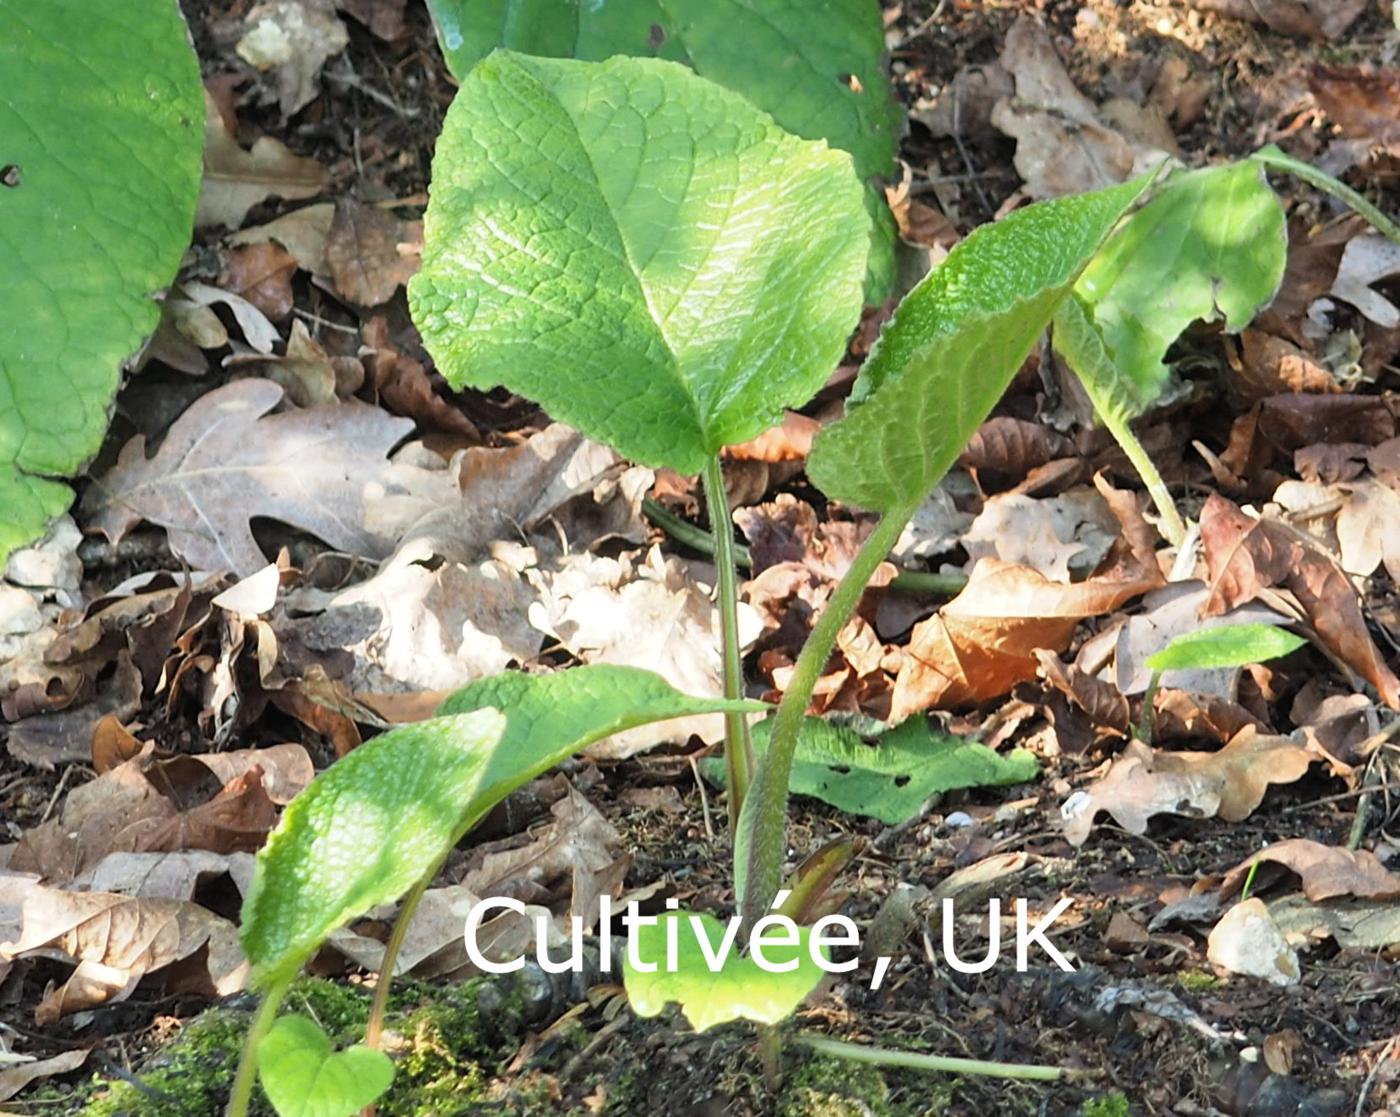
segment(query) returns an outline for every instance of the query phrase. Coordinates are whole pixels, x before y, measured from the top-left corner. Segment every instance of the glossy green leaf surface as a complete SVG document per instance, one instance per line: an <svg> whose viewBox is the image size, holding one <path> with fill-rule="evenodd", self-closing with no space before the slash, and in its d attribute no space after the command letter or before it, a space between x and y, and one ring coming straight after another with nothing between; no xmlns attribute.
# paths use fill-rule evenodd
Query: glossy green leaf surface
<svg viewBox="0 0 1400 1117"><path fill-rule="evenodd" d="M746 441L781 420L784 408L806 402L834 370L859 315L868 223L849 155L788 134L741 97L674 63L620 57L594 64L496 53L471 70L449 111L435 156L422 269L409 285L413 315L439 368L453 384L487 388L501 384L542 404L550 414L641 463L694 473L722 446Z"/></svg>
<svg viewBox="0 0 1400 1117"><path fill-rule="evenodd" d="M1080 366L1073 358L1074 348L1062 349L1100 412L1131 420L1152 405L1168 382L1170 373L1163 361L1168 348L1193 321L1222 319L1228 330L1239 331L1272 300L1283 278L1287 244L1285 214L1259 163L1246 161L1174 175L1114 234L1084 270L1074 289L1101 337L1107 363Z"/></svg>
<svg viewBox="0 0 1400 1117"><path fill-rule="evenodd" d="M1035 780L1041 771L1035 755L1021 748L1002 754L979 743L935 731L921 718L912 718L868 741L853 729L809 716L801 728L790 781L790 792L815 797L844 811L896 825L916 816L933 795L956 789L1021 783ZM753 738L756 757L766 756L771 721L754 726ZM703 761L705 775L722 784L725 773L722 761Z"/></svg>
<svg viewBox="0 0 1400 1117"><path fill-rule="evenodd" d="M913 507L939 481L993 407L1085 265L1148 184L1145 177L1114 188L1030 205L972 233L904 299L885 328L854 386L845 417L818 434L807 466L810 479L830 497L879 511Z"/></svg>
<svg viewBox="0 0 1400 1117"><path fill-rule="evenodd" d="M73 492L59 480L78 471L100 446L122 367L157 325L159 310L153 297L172 280L189 239L200 183L203 113L199 68L176 0L133 0L96 4L80 0L0 0L0 320L0 560L42 533L49 519L68 508Z"/></svg>
<svg viewBox="0 0 1400 1117"><path fill-rule="evenodd" d="M1178 637L1166 647L1146 660L1147 667L1156 672L1240 667L1263 662L1289 654L1308 643L1304 638L1279 627L1256 623L1213 626Z"/></svg>
<svg viewBox="0 0 1400 1117"><path fill-rule="evenodd" d="M892 174L903 111L893 95L884 64L885 45L880 6L871 0L574 0L430 0L440 40L451 70L461 81L478 62L499 46L525 54L599 61L618 54L686 63L702 76L739 93L796 136L826 142L851 154L862 181ZM865 197L876 225L871 243L871 302L885 299L893 276L893 224L878 183L869 183Z"/></svg>
<svg viewBox="0 0 1400 1117"><path fill-rule="evenodd" d="M279 1117L350 1117L378 1099L390 1087L394 1074L393 1062L385 1053L358 1044L334 1053L328 1038L315 1022L301 1015L280 1016L258 1046L258 1076Z"/></svg>
<svg viewBox="0 0 1400 1117"><path fill-rule="evenodd" d="M763 959L773 966L794 966L785 972L769 972L754 957L739 955L737 943L725 954L721 948L728 928L709 913L674 912L663 913L656 924L639 928L629 948L624 971L624 983L632 1009L641 1017L659 1015L669 1003L677 1003L690 1025L700 1032L723 1023L741 1019L774 1025L787 1018L821 981L825 971L811 957L811 929L796 926L795 945L765 945ZM674 965L669 964L667 942L672 934L675 940ZM655 972L645 972L634 966L634 959L655 968Z"/></svg>
<svg viewBox="0 0 1400 1117"><path fill-rule="evenodd" d="M372 907L395 900L433 869L465 832L511 791L608 734L657 720L696 713L763 709L762 704L693 698L676 691L657 675L632 668L592 665L550 675L505 674L481 680L455 693L443 706L443 716L391 730L354 750L317 777L288 807L257 859L255 878L243 905L241 936L257 984L266 987L291 978L333 930Z"/></svg>

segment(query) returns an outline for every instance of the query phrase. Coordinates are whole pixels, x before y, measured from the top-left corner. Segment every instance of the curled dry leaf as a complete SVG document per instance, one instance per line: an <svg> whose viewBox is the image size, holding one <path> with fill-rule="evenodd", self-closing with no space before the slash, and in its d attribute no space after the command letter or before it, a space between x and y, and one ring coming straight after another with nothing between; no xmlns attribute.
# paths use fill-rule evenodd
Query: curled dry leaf
<svg viewBox="0 0 1400 1117"><path fill-rule="evenodd" d="M1087 581L1070 584L1054 582L1031 568L985 558L972 570L967 587L933 617L915 626L896 681L890 717L895 721L932 706L951 707L976 703L1008 693L1017 683L1034 679L1037 669L1036 649L1064 652L1080 619L1110 613L1132 598L1164 584L1153 550L1153 535L1142 519L1135 497L1099 483L1099 489L1123 530L1101 569Z"/></svg>
<svg viewBox="0 0 1400 1117"><path fill-rule="evenodd" d="M1075 455L1075 445L1064 436L1046 426L1007 416L996 416L984 422L970 440L960 456L959 463L966 469L992 472L1010 477L1018 478L1054 460Z"/></svg>
<svg viewBox="0 0 1400 1117"><path fill-rule="evenodd" d="M1094 725L1126 737L1130 727L1130 710L1128 701L1113 684L1081 670L1076 666L1063 664L1058 655L1043 649L1037 649L1035 655L1046 681L1087 714Z"/></svg>
<svg viewBox="0 0 1400 1117"><path fill-rule="evenodd" d="M1327 116L1348 137L1387 148L1393 152L1400 151L1400 70L1372 66L1346 67L1317 64L1308 73L1308 87Z"/></svg>
<svg viewBox="0 0 1400 1117"><path fill-rule="evenodd" d="M1131 834L1144 834L1152 816L1168 813L1200 818L1218 817L1237 822L1249 816L1260 805L1270 784L1295 782L1319 756L1287 738L1262 734L1247 727L1218 752L1168 752L1152 749L1138 741L1130 741L1102 779L1069 797L1060 809L1066 837L1072 845L1081 846L1088 838L1095 818L1104 811Z"/></svg>
<svg viewBox="0 0 1400 1117"><path fill-rule="evenodd" d="M67 1073L81 1067L91 1052L86 1048L76 1048L52 1057L23 1063L0 1070L0 1102L6 1102L34 1082L46 1077Z"/></svg>
<svg viewBox="0 0 1400 1117"><path fill-rule="evenodd" d="M224 996L243 989L248 969L234 924L191 902L130 897L116 894L66 891L34 884L24 899L20 940L0 945L0 959L9 959L51 948L79 963L67 982L47 995L35 1010L37 1024L49 1026L64 1015L127 998L143 976L186 958L207 945L206 970L214 992Z"/></svg>
<svg viewBox="0 0 1400 1117"><path fill-rule="evenodd" d="M250 150L245 150L230 131L218 107L206 93L204 169L196 220L196 227L223 226L229 228L239 228L251 207L274 196L290 200L309 198L322 192L329 180L326 168L313 159L298 156L280 142L270 137L260 137Z"/></svg>
<svg viewBox="0 0 1400 1117"><path fill-rule="evenodd" d="M323 276L329 273L326 258L326 243L335 214L335 205L331 203L319 203L297 209L263 225L243 229L227 237L227 243L235 246L265 244L280 244L294 259L299 268L313 275Z"/></svg>
<svg viewBox="0 0 1400 1117"><path fill-rule="evenodd" d="M1066 583L1086 576L1099 566L1117 537L1120 527L1103 498L1091 488L1079 487L1057 496L1039 499L1019 493L999 494L989 498L961 541L972 563L986 556L1029 567L1054 581Z"/></svg>
<svg viewBox="0 0 1400 1117"><path fill-rule="evenodd" d="M281 320L291 313L292 305L291 281L298 263L286 250L271 242L263 242L229 250L226 270L220 277L220 284L226 289L244 298L272 320Z"/></svg>
<svg viewBox="0 0 1400 1117"><path fill-rule="evenodd" d="M1203 617L1218 616L1257 597L1264 590L1279 585L1291 591L1322 642L1356 672L1375 686L1388 706L1400 710L1400 684L1369 635L1355 588L1343 570L1306 538L1284 523L1250 517L1228 500L1213 493L1202 510L1200 521L1201 536L1211 577L1210 595L1201 610Z"/></svg>
<svg viewBox="0 0 1400 1117"><path fill-rule="evenodd" d="M1400 874L1389 871L1372 852L1328 846L1308 839L1290 839L1275 843L1248 858L1226 874L1218 887L1222 896L1229 896L1239 892L1256 865L1260 862L1284 866L1301 880L1304 895L1311 901L1318 902L1345 896L1366 900L1400 900ZM1256 880L1255 891L1262 885Z"/></svg>
<svg viewBox="0 0 1400 1117"><path fill-rule="evenodd" d="M805 460L810 451L813 438L822 427L819 421L794 411L787 411L781 424L770 429L749 442L726 448L722 453L726 459L738 461L758 461L768 463L799 461Z"/></svg>
<svg viewBox="0 0 1400 1117"><path fill-rule="evenodd" d="M1345 248L1330 294L1350 304L1377 325L1390 330L1400 325L1400 309L1373 288L1373 284L1400 274L1400 246L1386 237L1373 233L1363 233L1352 239Z"/></svg>

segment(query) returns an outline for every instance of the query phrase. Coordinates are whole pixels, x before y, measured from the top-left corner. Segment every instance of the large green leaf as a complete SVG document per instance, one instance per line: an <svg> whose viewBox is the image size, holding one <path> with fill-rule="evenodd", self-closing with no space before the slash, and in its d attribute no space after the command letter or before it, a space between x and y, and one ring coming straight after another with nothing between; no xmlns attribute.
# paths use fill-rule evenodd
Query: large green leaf
<svg viewBox="0 0 1400 1117"><path fill-rule="evenodd" d="M764 960L771 965L797 965L786 972L773 972L760 966L755 958L741 955L736 941L720 961L726 928L711 914L676 911L663 914L656 923L637 929L624 966L624 983L632 1009L641 1017L657 1016L670 1002L678 1003L690 1024L698 1031L741 1018L768 1025L782 1022L822 980L825 970L811 956L811 929L797 928L797 944L764 946ZM673 933L676 941L675 966L668 962L667 939ZM645 965L656 966L654 973L640 970L633 965L633 955ZM708 945L708 956L700 935Z"/></svg>
<svg viewBox="0 0 1400 1117"><path fill-rule="evenodd" d="M422 269L409 286L414 316L441 371L454 385L505 386L540 402L551 414L643 463L696 473L718 448L755 437L816 392L836 365L859 314L868 222L847 154L792 137L740 97L671 62L618 57L599 64L495 53L471 71L449 111L435 156Z"/></svg>
<svg viewBox="0 0 1400 1117"><path fill-rule="evenodd" d="M1002 755L982 744L932 730L923 718L912 718L868 741L854 729L809 716L801 727L789 785L791 792L817 798L850 813L872 817L894 826L916 816L933 795L956 789L1013 784L1035 780L1040 768L1034 753L1019 748ZM766 756L771 720L754 727L753 740L756 757ZM722 783L725 774L723 762L709 759L703 762L705 776Z"/></svg>
<svg viewBox="0 0 1400 1117"><path fill-rule="evenodd" d="M190 236L199 186L204 111L199 71L176 0L131 0L95 4L87 0L0 0L0 260L0 553L0 569L9 552L41 534L48 520L68 508L73 493L57 479L73 475L99 448L122 364L154 329L160 312L152 297L172 279Z"/></svg>
<svg viewBox="0 0 1400 1117"><path fill-rule="evenodd" d="M821 139L852 154L857 172L867 183L867 204L875 224L871 249L871 302L885 299L893 276L893 224L876 178L891 174L902 116L885 71L883 21L877 0L612 0L588 4L575 0L429 0L449 67L460 80L492 50L501 47L527 54L597 61L616 55L663 58L687 64L703 76L740 93L790 132L807 139Z"/></svg>
<svg viewBox="0 0 1400 1117"><path fill-rule="evenodd" d="M257 984L270 988L292 977L331 932L362 912L400 896L437 865L459 838L512 790L607 735L650 722L697 713L761 710L761 703L692 698L677 691L655 674L630 667L586 666L551 675L509 674L487 678L462 689L444 703L443 716L392 730L358 748L320 775L289 806L258 857L254 879L243 906L241 936Z"/></svg>
<svg viewBox="0 0 1400 1117"><path fill-rule="evenodd" d="M1163 360L1168 348L1193 321L1221 318L1228 330L1239 331L1271 301L1281 282L1286 260L1286 217L1258 162L1246 161L1175 175L1112 236L1081 274L1074 291L1101 336L1105 360L1091 359L1093 345L1081 337L1059 348L1084 384L1098 412L1126 422L1153 405L1171 375Z"/></svg>
<svg viewBox="0 0 1400 1117"><path fill-rule="evenodd" d="M808 476L829 496L874 510L912 509L942 477L999 398L1087 262L1150 181L1145 176L1121 186L1029 206L972 233L905 298L885 328L854 386L845 417L818 434L808 464Z"/></svg>
<svg viewBox="0 0 1400 1117"><path fill-rule="evenodd" d="M279 1117L351 1117L378 1099L389 1088L394 1076L394 1064L387 1054L358 1044L335 1053L325 1032L311 1019L296 1014L279 1018L258 1045L258 1067L260 1080Z"/></svg>

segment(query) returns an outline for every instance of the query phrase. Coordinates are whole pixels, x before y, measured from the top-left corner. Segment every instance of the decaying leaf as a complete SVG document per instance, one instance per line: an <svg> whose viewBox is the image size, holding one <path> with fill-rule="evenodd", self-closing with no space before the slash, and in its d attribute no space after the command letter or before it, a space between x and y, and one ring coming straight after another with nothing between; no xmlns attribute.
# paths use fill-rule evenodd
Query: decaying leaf
<svg viewBox="0 0 1400 1117"><path fill-rule="evenodd" d="M1352 305L1367 318L1381 327L1392 329L1400 324L1400 309L1374 289L1372 285L1400 273L1400 245L1376 233L1363 233L1353 238L1345 248L1330 294Z"/></svg>
<svg viewBox="0 0 1400 1117"><path fill-rule="evenodd" d="M1299 894L1294 894L1269 903L1269 913L1275 924L1288 936L1308 943L1332 939L1343 949L1373 951L1400 944L1400 904L1390 901L1336 899L1323 903L1314 902Z"/></svg>
<svg viewBox="0 0 1400 1117"><path fill-rule="evenodd" d="M1280 521L1251 518L1224 497L1213 493L1202 510L1200 521L1202 540L1211 576L1211 593L1202 609L1203 617L1217 616L1256 598L1263 590L1279 585L1291 591L1322 642L1377 689L1387 705L1400 710L1400 684L1369 635L1355 589L1342 569L1298 532Z"/></svg>
<svg viewBox="0 0 1400 1117"><path fill-rule="evenodd" d="M421 262L421 250L422 222L402 222L386 210L347 198L336 203L334 218L325 243L325 259L337 291L350 302L371 308L385 303L416 273Z"/></svg>
<svg viewBox="0 0 1400 1117"><path fill-rule="evenodd" d="M991 111L991 123L1018 142L1014 163L1032 197L1047 198L1077 193L1118 183L1157 165L1175 150L1175 140L1159 110L1132 105L1137 117L1157 116L1151 142L1138 135L1131 140L1101 117L1099 110L1077 89L1058 56L1046 27L1033 16L1022 16L1007 33L999 64L1015 79L1015 97L1002 98Z"/></svg>
<svg viewBox="0 0 1400 1117"><path fill-rule="evenodd" d="M268 414L284 396L282 388L268 380L235 381L198 399L173 425L155 456L147 458L142 435L126 443L116 465L93 485L82 504L90 523L115 543L143 519L166 526L173 550L196 568L249 575L268 564L249 527L253 516L269 516L313 532L338 549L375 557L385 557L403 531L451 489L427 470L387 462L386 454L409 433L412 424L354 400L333 406Z"/></svg>
<svg viewBox="0 0 1400 1117"><path fill-rule="evenodd" d="M1214 964L1234 973L1261 978L1275 985L1296 985L1302 975L1297 954L1271 916L1270 910L1259 898L1251 898L1233 906L1220 920L1211 932L1208 942L1208 958Z"/></svg>
<svg viewBox="0 0 1400 1117"><path fill-rule="evenodd" d="M1315 841L1299 838L1276 842L1248 858L1229 872L1221 881L1219 888L1222 895L1229 896L1239 891L1258 863L1284 866L1301 880L1304 895L1311 901L1319 902L1341 897L1380 901L1400 901L1400 875L1389 870L1369 851L1327 846ZM1267 878L1261 874L1252 886L1256 892L1268 884Z"/></svg>
<svg viewBox="0 0 1400 1117"><path fill-rule="evenodd" d="M1078 487L1058 496L1040 499L1018 493L1005 493L990 497L961 540L972 562L988 556L1034 569L1054 582L1070 583L1074 578L1083 578L1099 566L1121 529L1103 498L1092 488Z"/></svg>
<svg viewBox="0 0 1400 1117"><path fill-rule="evenodd" d="M77 1069L83 1065L91 1052L86 1048L75 1048L52 1057L25 1062L0 1070L0 1102L7 1101L34 1082L43 1078L66 1073Z"/></svg>
<svg viewBox="0 0 1400 1117"><path fill-rule="evenodd" d="M202 190L196 217L196 226L204 227L220 225L236 229L253 206L273 196L291 200L308 198L320 193L328 182L327 169L315 160L298 156L278 140L265 136L258 138L250 150L245 150L230 131L218 107L206 94L204 169Z"/></svg>
<svg viewBox="0 0 1400 1117"><path fill-rule="evenodd" d="M1036 570L989 558L981 560L971 573L967 587L933 617L915 626L896 682L890 717L896 721L932 706L953 707L979 702L1008 693L1015 684L1035 678L1039 664L1034 653L1038 648L1062 653L1068 646L1079 620L1112 612L1132 598L1162 585L1163 579L1152 548L1152 539L1133 498L1101 484L1099 489L1122 526L1122 534L1097 574L1084 582L1066 584L1052 581Z"/></svg>
<svg viewBox="0 0 1400 1117"><path fill-rule="evenodd" d="M1163 812L1199 818L1219 817L1231 822L1245 819L1258 807L1271 784L1296 782L1320 756L1286 738L1262 734L1250 728L1241 731L1219 752L1171 752L1153 750L1138 741L1130 741L1102 779L1067 799L1061 809L1066 839L1077 847L1087 840L1095 818L1104 811L1130 833L1144 834L1151 818Z"/></svg>
<svg viewBox="0 0 1400 1117"><path fill-rule="evenodd" d="M1261 23L1271 30L1284 34L1312 38L1335 39L1344 33L1366 7L1366 0L1190 0L1191 6L1204 11L1217 12L1229 18Z"/></svg>
<svg viewBox="0 0 1400 1117"><path fill-rule="evenodd" d="M249 11L245 21L245 32L235 47L239 56L258 70L271 73L275 82L279 105L284 117L296 113L319 94L319 74L326 61L344 49L350 41L345 27L337 16L332 0L268 0Z"/></svg>
<svg viewBox="0 0 1400 1117"><path fill-rule="evenodd" d="M193 903L91 892L70 892L35 884L23 903L23 927L19 940L0 945L0 958L8 959L51 948L79 964L67 982L46 996L36 1009L35 1018L40 1026L50 1025L66 1014L127 998L143 976L188 957L207 945L207 972L213 991L223 995L242 990L248 971L234 924Z"/></svg>
<svg viewBox="0 0 1400 1117"><path fill-rule="evenodd" d="M334 217L335 207L333 203L319 203L294 210L264 225L246 228L230 235L226 241L231 245L280 244L295 260L299 268L313 275L321 276L329 273L326 258L326 244Z"/></svg>

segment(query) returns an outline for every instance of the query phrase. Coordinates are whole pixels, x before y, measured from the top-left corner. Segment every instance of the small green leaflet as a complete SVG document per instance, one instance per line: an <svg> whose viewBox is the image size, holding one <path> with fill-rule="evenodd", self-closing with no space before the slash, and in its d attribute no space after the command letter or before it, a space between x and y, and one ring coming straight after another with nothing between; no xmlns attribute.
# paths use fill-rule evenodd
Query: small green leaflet
<svg viewBox="0 0 1400 1117"><path fill-rule="evenodd" d="M351 1117L382 1096L391 1084L395 1073L391 1059L382 1052L358 1044L339 1052L333 1052L328 1038L316 1023L300 1014L280 1017L258 1045L259 1080L279 1117Z"/></svg>
<svg viewBox="0 0 1400 1117"><path fill-rule="evenodd" d="M317 777L289 806L258 857L254 879L243 906L241 936L258 987L274 987L290 979L332 931L372 907L395 900L436 867L465 832L514 789L608 734L654 721L696 713L762 710L761 703L692 698L677 691L652 672L612 666L585 666L551 675L506 674L474 682L445 701L444 716L391 730L356 749Z"/></svg>
<svg viewBox="0 0 1400 1117"><path fill-rule="evenodd" d="M599 61L615 55L665 59L688 65L702 76L742 95L788 131L808 140L823 140L853 156L857 174L866 184L865 201L875 225L871 241L869 302L880 303L887 297L893 277L893 222L877 179L891 175L903 114L886 74L884 28L877 0L824 0L815 10L811 0L608 0L604 3L582 3L578 0L429 0L449 69L460 81L496 47L533 55Z"/></svg>
<svg viewBox="0 0 1400 1117"><path fill-rule="evenodd" d="M872 817L893 826L915 817L932 796L949 790L1030 782L1038 778L1040 767L1034 754L1021 748L1002 755L982 744L934 731L922 717L915 717L877 735L871 744L852 728L809 716L801 727L790 783L791 792L817 798L849 813ZM753 739L756 758L766 756L771 720L754 726ZM704 774L718 784L724 783L724 763L712 758L702 762Z"/></svg>
<svg viewBox="0 0 1400 1117"><path fill-rule="evenodd" d="M790 136L743 98L674 63L619 57L597 64L495 53L470 71L449 111L436 151L422 269L409 286L414 317L440 369L454 386L506 386L635 461L694 474L723 446L748 440L780 421L785 408L806 402L835 369L860 312L869 223L848 154Z"/></svg>
<svg viewBox="0 0 1400 1117"><path fill-rule="evenodd" d="M1281 657L1305 645L1305 639L1279 627L1256 623L1218 625L1178 637L1163 649L1147 659L1146 664L1153 672L1241 667Z"/></svg>
<svg viewBox="0 0 1400 1117"><path fill-rule="evenodd" d="M1160 395L1171 377L1163 361L1169 347L1193 321L1223 319L1227 330L1239 331L1272 300L1281 283L1286 259L1286 223L1283 209L1264 176L1264 167L1251 159L1171 176L1151 199L1116 231L1079 277L1074 290L1099 336L1106 360L1092 359L1094 347L1085 337L1057 347L1079 376L1099 413L1125 422L1143 413Z"/></svg>
<svg viewBox="0 0 1400 1117"><path fill-rule="evenodd" d="M1028 206L973 232L905 298L885 328L854 386L845 417L818 434L808 464L808 476L827 496L876 511L912 510L942 477L1001 395L1087 262L1147 186L1150 175L1120 186Z"/></svg>
<svg viewBox="0 0 1400 1117"><path fill-rule="evenodd" d="M635 944L630 944L624 971L624 983L632 1009L641 1017L657 1016L670 1003L677 1002L690 1025L700 1032L740 1018L771 1026L787 1018L821 981L825 971L811 957L811 929L797 927L797 945L769 945L764 947L764 960L771 965L797 965L788 972L768 972L753 957L741 955L735 935L725 941L730 929L709 913L665 912L655 924L637 929ZM674 968L667 967L667 933L674 933L677 947ZM656 967L655 972L640 971L631 964L634 949L639 962Z"/></svg>
<svg viewBox="0 0 1400 1117"><path fill-rule="evenodd" d="M0 196L0 460L0 570L10 552L40 536L49 520L69 507L73 494L58 478L70 477L98 452L123 364L155 329L160 313L155 297L173 278L190 236L200 184L204 109L199 68L176 0L131 0L95 4L87 0L0 0L0 166L6 173Z"/></svg>

